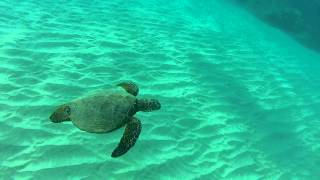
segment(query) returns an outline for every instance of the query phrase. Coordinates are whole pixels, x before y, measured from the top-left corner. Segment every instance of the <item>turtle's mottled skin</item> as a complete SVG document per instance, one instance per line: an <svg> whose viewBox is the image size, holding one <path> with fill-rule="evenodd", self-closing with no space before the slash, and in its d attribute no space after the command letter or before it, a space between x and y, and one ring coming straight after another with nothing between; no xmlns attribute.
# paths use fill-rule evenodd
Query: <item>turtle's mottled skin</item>
<svg viewBox="0 0 320 180"><path fill-rule="evenodd" d="M112 157L117 157L126 153L135 143L141 131L141 122L136 117L132 117L139 111L151 111L160 109L161 105L156 99L146 99L138 100L136 96L139 90L135 84L131 82L124 82L119 84L115 87L110 89L96 92L86 96L61 105L54 111L50 117L51 121L57 123L65 121L72 121L73 124L81 130L93 133L106 133L126 125L126 128L122 138L116 149L112 152Z"/></svg>

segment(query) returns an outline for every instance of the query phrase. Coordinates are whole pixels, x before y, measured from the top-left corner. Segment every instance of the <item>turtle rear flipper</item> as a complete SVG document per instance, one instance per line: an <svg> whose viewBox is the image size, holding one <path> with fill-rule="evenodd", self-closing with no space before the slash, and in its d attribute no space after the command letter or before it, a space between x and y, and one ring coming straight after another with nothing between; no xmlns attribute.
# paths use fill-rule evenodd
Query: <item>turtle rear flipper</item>
<svg viewBox="0 0 320 180"><path fill-rule="evenodd" d="M129 81L125 81L127 82L122 82L116 85L119 86L126 90L126 91L134 96L137 96L139 91L139 89L137 85L133 82Z"/></svg>
<svg viewBox="0 0 320 180"><path fill-rule="evenodd" d="M141 131L141 124L140 120L134 117L132 117L132 119L127 124L123 135L117 147L113 151L111 156L114 157L118 157L124 154L132 147L133 147L137 140Z"/></svg>

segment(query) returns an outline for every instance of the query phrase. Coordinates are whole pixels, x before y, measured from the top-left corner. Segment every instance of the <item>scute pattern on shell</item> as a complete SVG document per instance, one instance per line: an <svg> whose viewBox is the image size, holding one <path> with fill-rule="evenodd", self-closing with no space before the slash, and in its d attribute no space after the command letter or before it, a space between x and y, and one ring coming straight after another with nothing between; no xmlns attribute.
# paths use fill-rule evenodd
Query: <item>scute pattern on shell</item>
<svg viewBox="0 0 320 180"><path fill-rule="evenodd" d="M82 98L76 100L71 103L71 107L73 111L71 115L71 119L75 126L87 132L102 133L108 132L121 127L126 124L129 118L129 112L132 112L136 99L136 98L122 89L116 88L111 90L101 91L95 94L91 94Z"/></svg>

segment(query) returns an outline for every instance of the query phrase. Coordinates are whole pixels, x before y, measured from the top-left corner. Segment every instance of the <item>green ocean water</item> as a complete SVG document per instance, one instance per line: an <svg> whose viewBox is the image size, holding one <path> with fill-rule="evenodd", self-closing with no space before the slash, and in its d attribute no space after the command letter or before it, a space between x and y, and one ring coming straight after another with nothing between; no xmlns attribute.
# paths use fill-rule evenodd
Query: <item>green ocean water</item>
<svg viewBox="0 0 320 180"><path fill-rule="evenodd" d="M315 180L320 178L320 120L320 54L302 46L285 33L262 22L240 7L228 1L218 0L133 0L95 0L91 1L77 0L66 1L2 0L0 6L0 179L6 180L17 179L72 179L158 180L273 179L298 179ZM108 134L94 134L81 131L68 122L53 124L48 118L57 105L82 96L91 91L107 87L124 80L131 80L139 85L141 98L157 98L162 104L161 110L147 113L140 112L136 115L142 122L142 131L136 145L126 154L118 158L110 158L111 153L121 139L123 128Z"/></svg>

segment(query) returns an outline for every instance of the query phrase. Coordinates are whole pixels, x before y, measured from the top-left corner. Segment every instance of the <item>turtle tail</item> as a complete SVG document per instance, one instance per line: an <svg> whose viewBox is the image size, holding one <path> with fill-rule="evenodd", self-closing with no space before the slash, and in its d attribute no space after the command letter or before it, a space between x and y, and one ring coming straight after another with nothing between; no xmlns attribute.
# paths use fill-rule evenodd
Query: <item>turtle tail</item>
<svg viewBox="0 0 320 180"><path fill-rule="evenodd" d="M159 110L161 107L161 105L159 101L155 99L139 99L141 100L137 100L137 104L136 105L137 111L141 111L148 112L156 110Z"/></svg>

